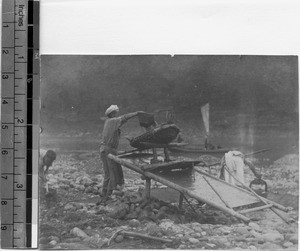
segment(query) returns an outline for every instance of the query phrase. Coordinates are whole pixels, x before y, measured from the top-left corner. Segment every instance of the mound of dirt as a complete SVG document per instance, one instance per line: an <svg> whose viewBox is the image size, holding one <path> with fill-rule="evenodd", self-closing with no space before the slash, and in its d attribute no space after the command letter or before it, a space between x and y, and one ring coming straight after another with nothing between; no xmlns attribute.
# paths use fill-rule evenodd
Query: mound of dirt
<svg viewBox="0 0 300 251"><path fill-rule="evenodd" d="M295 154L288 154L277 160L270 167L266 168L264 176L268 183L270 190L275 193L282 194L288 194L292 195L299 196L299 155Z"/></svg>

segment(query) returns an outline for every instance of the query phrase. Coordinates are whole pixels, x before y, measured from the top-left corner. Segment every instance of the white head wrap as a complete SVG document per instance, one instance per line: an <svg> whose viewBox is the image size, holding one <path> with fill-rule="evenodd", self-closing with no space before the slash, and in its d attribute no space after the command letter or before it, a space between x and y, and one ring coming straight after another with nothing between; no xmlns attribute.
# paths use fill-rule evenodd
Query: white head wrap
<svg viewBox="0 0 300 251"><path fill-rule="evenodd" d="M119 107L116 105L112 105L106 110L105 114L106 116L110 114L111 112L115 111L119 111Z"/></svg>

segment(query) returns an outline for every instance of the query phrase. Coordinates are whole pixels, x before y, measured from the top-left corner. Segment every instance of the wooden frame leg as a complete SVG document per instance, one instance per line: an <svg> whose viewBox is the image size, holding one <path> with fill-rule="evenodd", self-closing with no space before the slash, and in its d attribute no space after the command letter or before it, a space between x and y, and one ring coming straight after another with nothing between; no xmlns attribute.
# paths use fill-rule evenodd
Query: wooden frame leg
<svg viewBox="0 0 300 251"><path fill-rule="evenodd" d="M182 209L183 199L183 195L184 194L180 193L179 198L179 204L178 207L180 211Z"/></svg>
<svg viewBox="0 0 300 251"><path fill-rule="evenodd" d="M150 178L146 178L146 182L145 193L145 197L148 201L150 199L150 195L151 185L151 179Z"/></svg>
<svg viewBox="0 0 300 251"><path fill-rule="evenodd" d="M157 150L156 148L152 148L153 154L153 158L151 160L151 164L156 163L158 163L158 159Z"/></svg>
<svg viewBox="0 0 300 251"><path fill-rule="evenodd" d="M165 147L164 150L165 158L165 162L169 162L170 161L170 157L168 149Z"/></svg>

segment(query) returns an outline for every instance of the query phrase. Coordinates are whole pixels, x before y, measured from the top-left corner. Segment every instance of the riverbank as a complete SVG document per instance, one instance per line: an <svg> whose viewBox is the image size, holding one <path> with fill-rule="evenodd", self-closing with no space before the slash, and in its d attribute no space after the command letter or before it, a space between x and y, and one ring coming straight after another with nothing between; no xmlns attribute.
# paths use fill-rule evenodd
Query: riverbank
<svg viewBox="0 0 300 251"><path fill-rule="evenodd" d="M139 175L124 167L125 183L125 193L121 196L115 196L104 205L96 205L99 199L99 193L102 185L103 175L98 152L86 152L80 154L76 153L60 154L49 174L49 187L55 191L51 197L41 200L40 207L40 239L41 249L97 249L101 248L124 249L160 249L164 248L181 249L279 249L298 250L298 211L294 209L285 215L292 223L286 224L275 214L269 210L252 213L251 218L257 219L247 225L215 209L199 203L193 200L189 200L197 212L193 211L187 203L183 203L183 211L177 209L177 203L153 197L150 202L146 203L143 197L143 190L145 186L145 181L141 179ZM296 199L300 196L296 192L298 188L298 155L292 154L276 160L272 166L264 167L262 172L269 185L269 190L279 195L288 191L292 191L291 195ZM128 238L121 232L114 234L121 230L172 240L166 243L155 240L147 240L139 238ZM163 185L153 182L152 186L157 191L167 189ZM289 182L280 182L280 174L283 170L288 174L286 178ZM286 189L279 189L278 184ZM216 158L211 158L212 162Z"/></svg>

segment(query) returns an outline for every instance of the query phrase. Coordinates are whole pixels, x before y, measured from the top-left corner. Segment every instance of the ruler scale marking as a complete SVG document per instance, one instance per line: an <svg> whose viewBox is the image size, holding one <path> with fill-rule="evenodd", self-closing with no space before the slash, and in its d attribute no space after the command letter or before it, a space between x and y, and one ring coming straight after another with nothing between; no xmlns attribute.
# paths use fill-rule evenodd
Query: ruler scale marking
<svg viewBox="0 0 300 251"><path fill-rule="evenodd" d="M32 79L39 74L32 71L34 63L32 54L38 52L37 44L33 44L34 35L38 35L38 31L35 26L39 25L36 17L34 22L34 13L38 16L39 8L39 2L30 0L2 0L2 67L1 76L2 80L1 123L1 133L2 137L1 146L1 167L1 246L3 248L37 248L37 237L32 243L32 231L33 227L32 218L32 202L33 198L32 193L33 179L33 156L32 152L33 148L33 119L36 116L32 114L33 108L33 85L38 85L38 79ZM37 219L35 219L35 224L34 229L36 229ZM36 141L34 145L39 145Z"/></svg>

